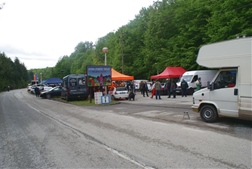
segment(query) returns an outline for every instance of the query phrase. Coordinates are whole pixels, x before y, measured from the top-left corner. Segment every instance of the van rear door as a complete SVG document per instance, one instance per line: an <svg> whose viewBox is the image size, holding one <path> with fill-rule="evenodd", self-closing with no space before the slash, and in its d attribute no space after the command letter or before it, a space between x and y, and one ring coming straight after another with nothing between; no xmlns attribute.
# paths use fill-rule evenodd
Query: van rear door
<svg viewBox="0 0 252 169"><path fill-rule="evenodd" d="M83 77L79 78L78 79L78 86L77 90L80 92L85 92L86 94L87 90L86 83L86 79Z"/></svg>
<svg viewBox="0 0 252 169"><path fill-rule="evenodd" d="M86 81L84 77L70 77L69 82L70 95L72 94L74 95L81 94L87 91L86 86Z"/></svg>

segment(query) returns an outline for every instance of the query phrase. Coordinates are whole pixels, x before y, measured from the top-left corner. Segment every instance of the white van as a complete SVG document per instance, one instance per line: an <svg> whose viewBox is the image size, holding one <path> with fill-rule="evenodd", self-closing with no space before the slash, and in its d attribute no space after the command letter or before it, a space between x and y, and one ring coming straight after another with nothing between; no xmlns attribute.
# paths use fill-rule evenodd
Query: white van
<svg viewBox="0 0 252 169"><path fill-rule="evenodd" d="M133 80L135 86L135 90L140 90L140 82L143 81L147 82L149 80Z"/></svg>
<svg viewBox="0 0 252 169"><path fill-rule="evenodd" d="M199 77L201 78L201 82L202 86L200 87L204 88L207 87L207 82L212 81L212 80L218 71L219 70L195 70L193 71L188 71L184 73L177 84L177 93L180 93L181 91L181 81L184 79L188 84L187 94L193 94L195 90L196 86L196 82Z"/></svg>

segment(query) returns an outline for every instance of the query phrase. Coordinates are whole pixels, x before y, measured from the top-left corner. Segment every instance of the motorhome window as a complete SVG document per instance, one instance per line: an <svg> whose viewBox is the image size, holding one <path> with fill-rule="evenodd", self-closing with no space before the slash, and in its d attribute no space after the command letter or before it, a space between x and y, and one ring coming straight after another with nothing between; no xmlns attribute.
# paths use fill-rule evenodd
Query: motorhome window
<svg viewBox="0 0 252 169"><path fill-rule="evenodd" d="M77 79L75 78L70 78L69 81L70 86L73 87L77 86Z"/></svg>
<svg viewBox="0 0 252 169"><path fill-rule="evenodd" d="M79 85L83 85L83 87L86 83L86 82L85 78L78 78Z"/></svg>
<svg viewBox="0 0 252 169"><path fill-rule="evenodd" d="M219 88L234 87L236 84L236 70L227 70L229 71L224 71L220 72L218 76L215 81L215 88Z"/></svg>

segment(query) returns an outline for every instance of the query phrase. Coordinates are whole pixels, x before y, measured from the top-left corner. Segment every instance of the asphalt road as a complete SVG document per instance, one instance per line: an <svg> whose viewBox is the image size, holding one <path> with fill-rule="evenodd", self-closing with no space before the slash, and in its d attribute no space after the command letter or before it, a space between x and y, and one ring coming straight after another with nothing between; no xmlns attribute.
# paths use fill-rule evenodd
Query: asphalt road
<svg viewBox="0 0 252 169"><path fill-rule="evenodd" d="M164 107L157 109L158 106L149 106L155 108L146 112L147 105L132 104L124 103L118 105L86 107L73 105L50 100L37 98L23 89L9 92L0 93L0 168L251 168L251 139L242 138L222 131L210 130L193 125L184 124L185 119L178 123L162 120L155 120L154 110L161 111L167 109ZM168 113L180 113L180 109L175 107L165 111ZM177 114L181 118L181 114ZM146 113L146 116L141 116Z"/></svg>

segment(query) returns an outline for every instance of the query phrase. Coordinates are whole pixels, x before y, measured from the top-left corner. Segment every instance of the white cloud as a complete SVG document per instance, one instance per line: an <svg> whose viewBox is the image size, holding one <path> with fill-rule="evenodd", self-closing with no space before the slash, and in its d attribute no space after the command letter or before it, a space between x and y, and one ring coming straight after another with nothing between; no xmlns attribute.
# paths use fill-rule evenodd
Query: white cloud
<svg viewBox="0 0 252 169"><path fill-rule="evenodd" d="M153 4L153 0L97 0L95 1L89 0L8 0L4 1L2 0L0 2L6 2L3 9L0 10L0 21L1 25L0 38L0 51L4 51L8 57L17 57L25 64L28 69L33 68L42 68L54 66L62 55L70 55L78 43L82 41L89 41L96 42L101 37L112 31L116 30L123 25L127 24L131 20L138 14L142 7L147 7Z"/></svg>

